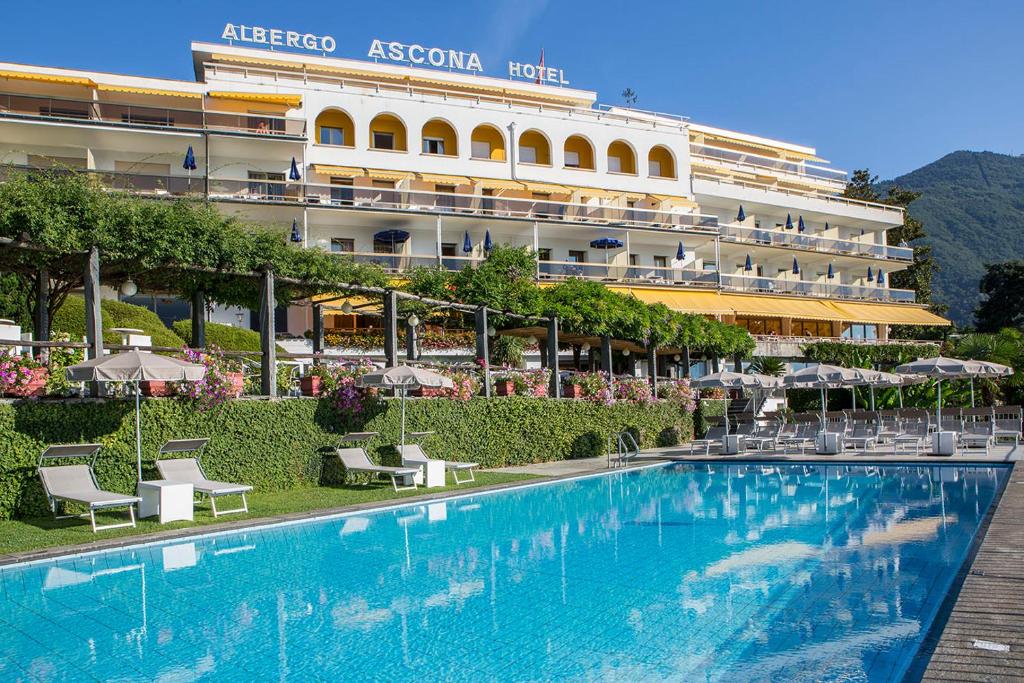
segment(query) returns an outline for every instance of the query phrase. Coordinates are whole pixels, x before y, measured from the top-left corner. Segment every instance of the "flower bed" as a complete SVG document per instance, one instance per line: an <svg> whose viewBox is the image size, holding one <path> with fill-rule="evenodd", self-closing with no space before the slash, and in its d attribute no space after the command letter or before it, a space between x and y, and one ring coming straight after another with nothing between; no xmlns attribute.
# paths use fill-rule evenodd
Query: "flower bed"
<svg viewBox="0 0 1024 683"><path fill-rule="evenodd" d="M0 394L18 397L36 397L44 395L49 374L48 370L29 356L16 354L11 348L0 349Z"/></svg>

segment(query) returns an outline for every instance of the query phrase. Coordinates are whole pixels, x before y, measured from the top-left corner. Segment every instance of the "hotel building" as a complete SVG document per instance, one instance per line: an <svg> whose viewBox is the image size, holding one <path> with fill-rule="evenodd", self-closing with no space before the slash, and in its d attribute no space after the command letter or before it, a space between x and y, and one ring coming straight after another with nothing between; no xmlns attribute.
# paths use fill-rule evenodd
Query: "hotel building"
<svg viewBox="0 0 1024 683"><path fill-rule="evenodd" d="M0 162L22 169L66 165L92 172L112 187L158 197L205 196L229 215L279 229L298 246L351 254L357 261L378 262L398 277L408 268L433 264L458 270L485 257L485 242L529 246L538 254L536 278L543 283L576 276L599 280L612 289L746 327L759 341L759 354L799 357L799 343L810 338L887 339L889 326L948 324L914 302L914 292L889 287L889 276L912 263L911 248L886 245L886 231L904 222L901 208L843 198L846 175L818 157L814 148L694 123L682 117L596 104L596 93L573 88L376 61L362 61L223 44L192 43L195 82L0 63ZM300 335L312 327L309 307L296 307L279 316L280 331ZM334 310L325 327L351 328L356 318ZM194 149L197 170L185 171L181 162L189 145ZM222 320L247 324L248 312L220 313Z"/></svg>

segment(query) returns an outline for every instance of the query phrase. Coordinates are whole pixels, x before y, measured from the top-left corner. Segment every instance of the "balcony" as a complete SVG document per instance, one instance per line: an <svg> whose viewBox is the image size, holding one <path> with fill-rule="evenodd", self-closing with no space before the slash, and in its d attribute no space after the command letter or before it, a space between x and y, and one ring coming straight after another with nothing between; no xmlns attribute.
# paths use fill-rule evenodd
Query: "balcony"
<svg viewBox="0 0 1024 683"><path fill-rule="evenodd" d="M825 253L849 255L905 262L912 262L914 249L910 248L867 243L851 240L843 240L812 236L800 233L795 230L786 231L744 227L734 224L719 226L722 242L729 242L795 249Z"/></svg>
<svg viewBox="0 0 1024 683"><path fill-rule="evenodd" d="M611 264L556 261L540 261L538 267L540 278L544 280L561 280L571 278L578 278L602 281L602 282L713 288L717 285L717 277L714 271L654 266L630 266Z"/></svg>
<svg viewBox="0 0 1024 683"><path fill-rule="evenodd" d="M893 289L885 287L825 283L799 280L788 280L764 277L753 277L722 274L721 279L722 290L762 294L781 294L833 299L847 299L864 301L894 303L915 303L915 293L911 290Z"/></svg>
<svg viewBox="0 0 1024 683"><path fill-rule="evenodd" d="M719 228L715 216L677 213L644 209L494 196L366 187L220 179L210 179L210 200L270 203L302 203L318 207L425 213L443 215L567 223L593 226L699 232L714 235Z"/></svg>
<svg viewBox="0 0 1024 683"><path fill-rule="evenodd" d="M435 268L439 266L450 271L459 271L467 265L475 265L483 259L459 256L413 255L367 252L341 252L342 255L351 256L356 263L378 265L390 274L400 274L416 267L426 267Z"/></svg>
<svg viewBox="0 0 1024 683"><path fill-rule="evenodd" d="M708 166L763 176L770 175L784 181L814 184L835 192L842 192L846 186L846 175L844 171L798 162L789 161L695 143L690 143L691 159L692 163L702 163Z"/></svg>
<svg viewBox="0 0 1024 683"><path fill-rule="evenodd" d="M203 131L284 139L306 139L306 121L302 118L267 115L155 107L94 100L84 100L0 93L0 117L11 119L58 121L77 124L95 125L134 129L173 129L191 132Z"/></svg>

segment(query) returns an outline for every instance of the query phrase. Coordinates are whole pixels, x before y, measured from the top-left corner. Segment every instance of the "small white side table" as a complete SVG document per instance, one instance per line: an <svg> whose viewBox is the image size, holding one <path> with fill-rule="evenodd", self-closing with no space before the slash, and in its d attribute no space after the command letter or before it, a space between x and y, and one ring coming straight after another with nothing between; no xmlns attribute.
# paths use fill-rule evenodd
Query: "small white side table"
<svg viewBox="0 0 1024 683"><path fill-rule="evenodd" d="M172 521L194 521L194 507L193 500L194 494L193 485L189 483L166 480L139 481L136 494L142 499L139 509L139 516L143 518L155 516L159 516L159 522L163 524Z"/></svg>
<svg viewBox="0 0 1024 683"><path fill-rule="evenodd" d="M842 453L844 449L844 435L836 432L822 432L817 435L816 440L816 454L834 455Z"/></svg>
<svg viewBox="0 0 1024 683"><path fill-rule="evenodd" d="M424 485L428 488L442 487L445 486L445 462L442 460L429 460L423 464L422 469L424 481Z"/></svg>
<svg viewBox="0 0 1024 683"><path fill-rule="evenodd" d="M938 431L931 434L932 446L932 454L947 456L955 454L957 433L952 431Z"/></svg>
<svg viewBox="0 0 1024 683"><path fill-rule="evenodd" d="M722 455L735 455L745 450L745 440L743 435L735 434L730 434L722 437L721 446L722 444Z"/></svg>

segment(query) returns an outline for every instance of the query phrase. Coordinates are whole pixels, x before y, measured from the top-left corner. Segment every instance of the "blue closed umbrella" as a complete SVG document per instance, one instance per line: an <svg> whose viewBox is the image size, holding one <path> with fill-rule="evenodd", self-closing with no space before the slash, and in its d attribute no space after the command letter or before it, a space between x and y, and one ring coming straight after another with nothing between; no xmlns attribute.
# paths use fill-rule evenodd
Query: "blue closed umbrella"
<svg viewBox="0 0 1024 683"><path fill-rule="evenodd" d="M795 274L799 275L800 274L800 270L798 262L796 258L794 256L792 268L792 273Z"/></svg>
<svg viewBox="0 0 1024 683"><path fill-rule="evenodd" d="M680 241L677 250L676 259L680 261L685 260L686 253L685 248L684 242Z"/></svg>
<svg viewBox="0 0 1024 683"><path fill-rule="evenodd" d="M183 169L190 171L196 170L197 168L193 147L190 145L188 148L182 165Z"/></svg>
<svg viewBox="0 0 1024 683"><path fill-rule="evenodd" d="M785 226L785 230L789 230L793 229L793 225L792 221L791 216L792 215L788 214L787 215Z"/></svg>
<svg viewBox="0 0 1024 683"><path fill-rule="evenodd" d="M829 228L829 223L827 222L826 221L824 228L825 231L827 231L831 228Z"/></svg>
<svg viewBox="0 0 1024 683"><path fill-rule="evenodd" d="M300 175L296 160L293 156L291 160L291 165L289 175L289 180L293 181L297 181L301 179L301 175Z"/></svg>
<svg viewBox="0 0 1024 683"><path fill-rule="evenodd" d="M802 233L803 232L805 231L806 227L802 215L800 215L798 219L798 231Z"/></svg>
<svg viewBox="0 0 1024 683"><path fill-rule="evenodd" d="M599 238L590 242L590 246L593 248L606 250L620 248L624 246L624 243L620 240L613 238Z"/></svg>
<svg viewBox="0 0 1024 683"><path fill-rule="evenodd" d="M485 234L484 249L486 252L490 252L493 248L493 243L488 229Z"/></svg>
<svg viewBox="0 0 1024 683"><path fill-rule="evenodd" d="M301 243L303 239L297 223L297 219L293 219L293 223L291 231L290 240L294 243Z"/></svg>
<svg viewBox="0 0 1024 683"><path fill-rule="evenodd" d="M747 253L744 267L744 271L748 272L752 271L752 263L751 258L749 254L748 255Z"/></svg>
<svg viewBox="0 0 1024 683"><path fill-rule="evenodd" d="M827 271L827 278L830 279L834 279L834 275L833 264L829 263Z"/></svg>
<svg viewBox="0 0 1024 683"><path fill-rule="evenodd" d="M884 274L882 270L878 270L877 281L877 285L880 286L884 285Z"/></svg>
<svg viewBox="0 0 1024 683"><path fill-rule="evenodd" d="M466 231L464 236L463 249L463 253L468 253L472 252L473 248L469 233Z"/></svg>
<svg viewBox="0 0 1024 683"><path fill-rule="evenodd" d="M871 267L869 266L867 270L867 280L868 282L872 282L874 281L874 277L873 272Z"/></svg>
<svg viewBox="0 0 1024 683"><path fill-rule="evenodd" d="M380 231L374 234L374 240L384 242L399 243L404 242L409 239L409 234L407 231L394 229Z"/></svg>
<svg viewBox="0 0 1024 683"><path fill-rule="evenodd" d="M736 220L741 223L744 222L746 218L744 210L740 204Z"/></svg>

